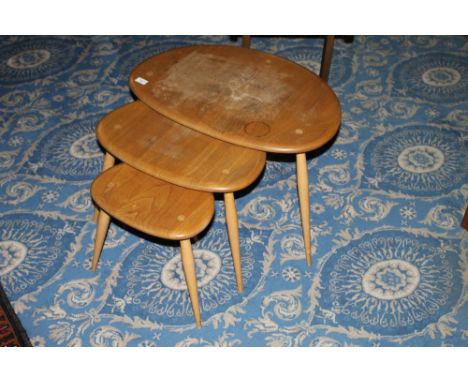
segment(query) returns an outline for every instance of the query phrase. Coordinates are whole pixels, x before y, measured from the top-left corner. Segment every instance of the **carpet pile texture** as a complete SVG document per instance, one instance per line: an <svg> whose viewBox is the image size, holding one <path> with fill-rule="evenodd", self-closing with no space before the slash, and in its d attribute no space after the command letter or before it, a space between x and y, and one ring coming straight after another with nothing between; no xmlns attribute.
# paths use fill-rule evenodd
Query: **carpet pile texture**
<svg viewBox="0 0 468 382"><path fill-rule="evenodd" d="M341 129L334 143L308 155L311 203L313 266L305 266L293 156L269 156L265 171L256 186L237 195L243 275L245 291L237 294L221 199L217 201L214 222L194 245L200 292L203 327L195 330L189 298L185 289L178 248L125 230L120 224L112 223L96 274L90 268L94 231L89 187L102 165L103 153L95 138L96 123L108 112L133 100L128 88L128 74L135 65L149 56L175 47L194 44L241 44L225 36L118 36L42 37L0 36L0 281L34 346L468 346L468 233L460 227L468 198L468 41L462 37L356 36L351 43L336 39L329 82L339 98L343 109ZM312 70L319 71L323 40L319 38L252 38L252 47L291 59Z"/></svg>

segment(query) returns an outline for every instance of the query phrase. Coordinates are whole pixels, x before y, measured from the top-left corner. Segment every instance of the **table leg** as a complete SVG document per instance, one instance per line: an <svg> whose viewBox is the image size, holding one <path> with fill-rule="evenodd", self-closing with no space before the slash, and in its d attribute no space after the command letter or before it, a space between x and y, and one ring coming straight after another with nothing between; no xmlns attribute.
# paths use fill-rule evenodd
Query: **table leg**
<svg viewBox="0 0 468 382"><path fill-rule="evenodd" d="M308 177L306 154L302 153L296 155L297 176L298 192L302 225L305 251L307 265L310 266L311 264L311 245L310 222L309 190Z"/></svg>
<svg viewBox="0 0 468 382"><path fill-rule="evenodd" d="M102 210L97 210L98 213L97 220L94 249L92 261L92 271L96 271L98 263L102 250L110 222L110 217L107 213Z"/></svg>
<svg viewBox="0 0 468 382"><path fill-rule="evenodd" d="M238 292L243 292L243 284L241 268L240 248L239 241L238 224L238 220L235 202L234 195L233 193L224 193L225 210L226 216L226 221L229 239L233 261L235 272Z"/></svg>
<svg viewBox="0 0 468 382"><path fill-rule="evenodd" d="M192 250L190 239L180 240L182 263L187 286L190 297L192 303L192 307L195 319L196 327L199 328L201 327L201 320L199 303L197 282L196 277L195 263L193 255Z"/></svg>
<svg viewBox="0 0 468 382"><path fill-rule="evenodd" d="M110 154L106 152L104 158L102 169L101 173L102 172L112 167L115 163L115 158ZM96 224L98 217L99 213L99 209L97 208L95 208L95 210L93 218L93 222L95 222Z"/></svg>

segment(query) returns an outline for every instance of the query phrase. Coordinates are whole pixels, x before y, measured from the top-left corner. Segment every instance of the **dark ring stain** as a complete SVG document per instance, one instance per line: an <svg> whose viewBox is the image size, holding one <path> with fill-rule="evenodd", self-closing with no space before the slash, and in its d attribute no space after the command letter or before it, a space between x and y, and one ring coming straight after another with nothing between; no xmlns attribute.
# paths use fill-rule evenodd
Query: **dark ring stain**
<svg viewBox="0 0 468 382"><path fill-rule="evenodd" d="M270 126L267 124L263 122L259 121L248 122L244 127L244 130L249 136L260 137L267 135L270 131Z"/></svg>

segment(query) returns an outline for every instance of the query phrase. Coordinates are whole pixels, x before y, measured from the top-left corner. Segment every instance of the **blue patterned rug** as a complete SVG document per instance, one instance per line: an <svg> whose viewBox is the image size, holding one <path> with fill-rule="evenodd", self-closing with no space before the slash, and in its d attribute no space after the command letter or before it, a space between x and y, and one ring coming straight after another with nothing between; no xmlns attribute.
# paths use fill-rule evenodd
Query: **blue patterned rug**
<svg viewBox="0 0 468 382"><path fill-rule="evenodd" d="M178 248L125 231L120 225L112 223L97 274L89 271L95 225L90 220L93 210L89 192L90 183L99 172L104 155L95 139L96 122L109 111L132 100L126 79L131 69L144 58L173 47L202 43L241 44L226 37L0 37L0 280L34 345L52 346L464 346L468 345L468 234L460 226L468 197L468 40L462 37L355 37L351 44L337 39L329 82L341 100L343 111L341 132L333 145L308 156L313 230L313 266L307 268L303 253L293 157L272 155L257 186L238 195L241 249L245 292L238 295L224 221L223 203L218 201L214 223L194 246L201 297L203 329L195 329L178 257ZM291 59L315 71L319 68L322 40L313 38L253 38L253 47Z"/></svg>

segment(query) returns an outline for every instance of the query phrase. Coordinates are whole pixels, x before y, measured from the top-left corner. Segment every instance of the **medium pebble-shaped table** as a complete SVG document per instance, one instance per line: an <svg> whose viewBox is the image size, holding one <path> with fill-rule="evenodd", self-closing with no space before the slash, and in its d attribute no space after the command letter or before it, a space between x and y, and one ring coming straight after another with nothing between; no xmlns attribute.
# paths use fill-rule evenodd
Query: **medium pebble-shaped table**
<svg viewBox="0 0 468 382"><path fill-rule="evenodd" d="M225 142L197 132L166 118L139 101L125 105L109 113L99 121L96 133L99 142L106 151L102 170L106 170L114 165L115 158L147 174L178 186L194 190L223 193L227 228L232 254L238 290L243 290L238 232L238 220L234 196L234 192L247 187L257 179L265 165L265 153Z"/></svg>

